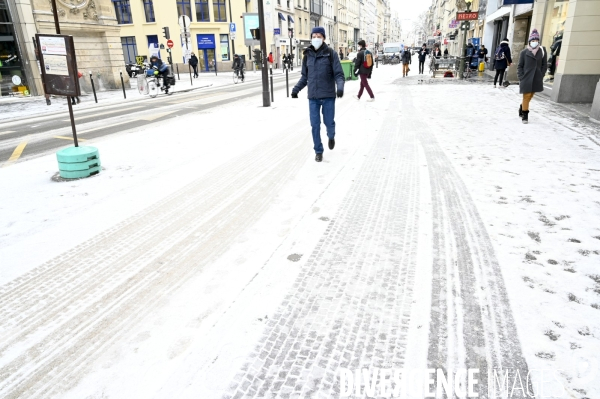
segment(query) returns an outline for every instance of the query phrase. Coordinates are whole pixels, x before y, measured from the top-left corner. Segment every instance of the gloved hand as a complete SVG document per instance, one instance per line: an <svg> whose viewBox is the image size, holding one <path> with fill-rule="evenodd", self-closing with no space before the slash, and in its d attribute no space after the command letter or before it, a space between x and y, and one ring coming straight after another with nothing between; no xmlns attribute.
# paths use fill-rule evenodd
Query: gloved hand
<svg viewBox="0 0 600 399"><path fill-rule="evenodd" d="M297 100L298 96L298 93L296 92L292 92L291 95L292 98L296 98Z"/></svg>
<svg viewBox="0 0 600 399"><path fill-rule="evenodd" d="M344 93L343 90L338 90L337 92L337 96L338 98L342 98Z"/></svg>

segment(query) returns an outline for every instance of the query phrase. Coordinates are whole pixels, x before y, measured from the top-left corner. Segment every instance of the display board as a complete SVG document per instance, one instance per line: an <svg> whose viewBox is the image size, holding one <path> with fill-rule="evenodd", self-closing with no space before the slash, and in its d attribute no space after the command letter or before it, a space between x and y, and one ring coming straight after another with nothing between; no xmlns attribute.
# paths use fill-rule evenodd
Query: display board
<svg viewBox="0 0 600 399"><path fill-rule="evenodd" d="M36 43L39 53L40 64L42 76L42 80L46 94L60 95L65 96L81 96L75 51L72 36L66 35L36 34Z"/></svg>

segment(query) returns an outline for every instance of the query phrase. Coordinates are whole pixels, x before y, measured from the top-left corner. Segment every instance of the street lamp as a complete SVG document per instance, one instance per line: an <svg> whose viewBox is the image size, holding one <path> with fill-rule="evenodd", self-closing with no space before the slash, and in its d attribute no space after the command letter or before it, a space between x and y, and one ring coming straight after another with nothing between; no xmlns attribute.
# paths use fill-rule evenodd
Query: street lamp
<svg viewBox="0 0 600 399"><path fill-rule="evenodd" d="M461 80L464 79L465 64L466 58L466 44L467 34L469 26L469 21L464 21L461 25L461 30L463 30L462 56L460 66L459 73L459 77ZM470 12L473 0L465 0L466 6L466 12Z"/></svg>

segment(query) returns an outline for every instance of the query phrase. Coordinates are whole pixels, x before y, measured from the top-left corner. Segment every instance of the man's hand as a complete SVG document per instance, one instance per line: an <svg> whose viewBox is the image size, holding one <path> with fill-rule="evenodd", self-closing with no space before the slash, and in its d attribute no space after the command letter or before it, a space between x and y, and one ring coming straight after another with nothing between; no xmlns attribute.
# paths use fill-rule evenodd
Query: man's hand
<svg viewBox="0 0 600 399"><path fill-rule="evenodd" d="M298 93L296 92L292 92L291 95L292 98L296 98L297 100L298 96Z"/></svg>
<svg viewBox="0 0 600 399"><path fill-rule="evenodd" d="M344 93L343 90L338 90L337 92L337 96L338 98L342 98Z"/></svg>

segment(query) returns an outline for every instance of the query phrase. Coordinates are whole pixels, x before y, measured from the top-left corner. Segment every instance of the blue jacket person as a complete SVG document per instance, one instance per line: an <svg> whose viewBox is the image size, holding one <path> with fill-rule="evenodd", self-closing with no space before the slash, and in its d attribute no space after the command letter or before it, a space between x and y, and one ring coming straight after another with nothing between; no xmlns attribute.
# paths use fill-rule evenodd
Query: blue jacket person
<svg viewBox="0 0 600 399"><path fill-rule="evenodd" d="M314 27L311 33L311 45L304 52L301 77L292 91L292 98L298 98L298 94L304 87L308 86L308 92L310 120L315 151L316 155L315 160L320 163L323 158L323 147L320 136L321 122L320 112L323 114L323 121L326 127L329 140L328 145L329 149L333 150L335 143L335 100L344 96L344 75L338 54L324 43L326 36L324 27Z"/></svg>

